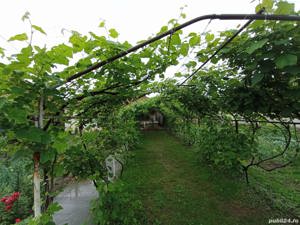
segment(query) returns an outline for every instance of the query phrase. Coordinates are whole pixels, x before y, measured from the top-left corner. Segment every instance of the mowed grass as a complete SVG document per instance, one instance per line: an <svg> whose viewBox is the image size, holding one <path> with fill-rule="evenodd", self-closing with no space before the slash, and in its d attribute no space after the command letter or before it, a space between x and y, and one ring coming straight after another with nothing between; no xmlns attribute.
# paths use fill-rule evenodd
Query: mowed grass
<svg viewBox="0 0 300 225"><path fill-rule="evenodd" d="M135 156L128 164L123 174L122 180L124 181L129 192L133 193L136 197L141 200L148 218L153 224L172 225L259 225L268 224L270 218L281 218L278 212L273 210L256 194L241 180L230 178L221 174L206 166L199 163L197 155L192 149L182 145L176 138L163 131L148 131L143 134L143 138L141 146L135 150Z"/></svg>

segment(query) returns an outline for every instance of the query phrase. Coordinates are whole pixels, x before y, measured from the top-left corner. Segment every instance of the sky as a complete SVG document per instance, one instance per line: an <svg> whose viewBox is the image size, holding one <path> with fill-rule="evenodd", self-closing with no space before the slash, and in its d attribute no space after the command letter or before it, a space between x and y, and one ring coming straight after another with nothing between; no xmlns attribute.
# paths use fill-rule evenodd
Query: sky
<svg viewBox="0 0 300 225"><path fill-rule="evenodd" d="M183 11L187 17L179 22L182 23L199 16L210 14L224 14L228 13L232 14L255 13L255 7L260 0L151 0L0 0L0 47L4 48L9 55L17 52L22 47L22 43L16 41L12 42L7 41L10 37L20 33L30 32L30 27L28 23L21 20L22 16L28 11L33 24L41 27L47 32L46 36L38 33L34 33L33 42L34 45L45 46L50 47L61 43L66 42L71 30L75 30L83 34L86 34L91 31L99 35L103 34L104 30L98 27L101 21L105 20L108 29L115 28L119 33L118 41L122 42L126 40L133 44L140 40L144 40L158 32L162 26L166 25L169 20L174 18L177 19L181 12L181 7L185 7ZM197 32L210 31L215 32L227 29L235 29L239 23L245 23L245 21L226 21L214 20L207 26L209 21L202 21L184 29L185 32ZM168 68L165 74L166 77L172 77L175 72L183 72L181 65L173 66ZM300 10L300 0L287 0L295 4L296 10Z"/></svg>
<svg viewBox="0 0 300 225"><path fill-rule="evenodd" d="M71 30L75 30L85 34L91 31L96 33L100 32L99 24L101 20L105 20L108 28L114 28L120 33L119 40L122 41L127 40L133 44L150 36L158 32L160 28L173 18L178 18L180 12L180 8L186 5L184 12L188 17L183 22L202 15L215 13L219 14L224 13L254 13L254 9L257 2L251 2L254 0L150 0L66 0L0 0L1 7L0 12L0 46L12 51L18 47L18 43L5 41L10 37L18 33L29 32L29 25L23 22L21 18L26 11L30 12L32 23L41 27L46 31L47 35L34 34L33 44L37 44L51 46L65 40L66 36L66 32L62 33L62 29ZM213 21L207 29L215 31L230 28L235 28L239 22L237 21ZM207 21L194 25L188 29L195 31L201 31L207 26ZM300 6L300 0L288 0L295 3L298 10Z"/></svg>

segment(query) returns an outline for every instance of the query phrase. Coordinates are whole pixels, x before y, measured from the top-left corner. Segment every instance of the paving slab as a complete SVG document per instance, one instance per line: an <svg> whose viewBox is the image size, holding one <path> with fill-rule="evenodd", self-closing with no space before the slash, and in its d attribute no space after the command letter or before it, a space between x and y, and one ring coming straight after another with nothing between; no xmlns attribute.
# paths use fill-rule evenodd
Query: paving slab
<svg viewBox="0 0 300 225"><path fill-rule="evenodd" d="M98 193L94 185L91 181L82 181L72 184L68 185L55 199L54 201L58 203L64 208L58 212L54 216L54 222L58 225L66 225L64 224L73 225L92 225L90 212L89 212L91 200L98 198Z"/></svg>

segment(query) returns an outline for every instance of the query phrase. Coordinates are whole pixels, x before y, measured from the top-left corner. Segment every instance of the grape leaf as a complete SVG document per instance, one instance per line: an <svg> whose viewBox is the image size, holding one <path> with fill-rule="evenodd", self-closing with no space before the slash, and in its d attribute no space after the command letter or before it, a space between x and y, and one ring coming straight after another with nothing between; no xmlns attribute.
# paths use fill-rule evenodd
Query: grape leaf
<svg viewBox="0 0 300 225"><path fill-rule="evenodd" d="M16 134L17 138L25 140L34 142L47 144L49 142L50 138L50 136L46 132L41 129L34 127L25 128L22 128L16 131Z"/></svg>
<svg viewBox="0 0 300 225"><path fill-rule="evenodd" d="M28 37L26 33L21 33L23 34L18 34L14 36L10 37L8 41L23 41L28 40Z"/></svg>
<svg viewBox="0 0 300 225"><path fill-rule="evenodd" d="M116 38L120 35L119 34L115 29L110 29L109 31L109 35L113 38Z"/></svg>
<svg viewBox="0 0 300 225"><path fill-rule="evenodd" d="M291 66L297 64L297 57L296 55L288 54L284 54L280 56L275 60L275 62L276 66L280 69L281 69L287 66Z"/></svg>
<svg viewBox="0 0 300 225"><path fill-rule="evenodd" d="M5 109L5 113L7 118L10 120L15 121L16 125L17 124L25 123L27 120L27 112L23 109L15 107L9 107Z"/></svg>
<svg viewBox="0 0 300 225"><path fill-rule="evenodd" d="M40 32L41 33L46 35L46 32L40 27L36 25L32 25L32 28L35 29L35 30Z"/></svg>
<svg viewBox="0 0 300 225"><path fill-rule="evenodd" d="M186 43L182 44L182 45L180 49L180 53L184 56L187 56L189 51L189 45Z"/></svg>
<svg viewBox="0 0 300 225"><path fill-rule="evenodd" d="M264 39L259 41L258 41L254 43L249 47L245 50L248 54L251 54L256 50L263 47L268 41L268 39Z"/></svg>
<svg viewBox="0 0 300 225"><path fill-rule="evenodd" d="M263 74L254 74L254 76L252 78L252 85L256 85L257 84L261 81L263 81L261 80L265 77L264 76Z"/></svg>
<svg viewBox="0 0 300 225"><path fill-rule="evenodd" d="M214 38L214 34L211 34L207 33L205 37L205 38L207 42L211 42Z"/></svg>
<svg viewBox="0 0 300 225"><path fill-rule="evenodd" d="M200 36L194 36L190 38L189 43L191 47L193 47L197 45L198 44L200 44L201 38L200 40Z"/></svg>

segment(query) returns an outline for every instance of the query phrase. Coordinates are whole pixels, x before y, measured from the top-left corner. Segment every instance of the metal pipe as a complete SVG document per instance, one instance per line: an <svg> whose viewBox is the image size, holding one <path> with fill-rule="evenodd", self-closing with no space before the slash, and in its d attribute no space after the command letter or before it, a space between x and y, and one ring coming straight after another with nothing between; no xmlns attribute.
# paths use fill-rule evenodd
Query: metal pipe
<svg viewBox="0 0 300 225"><path fill-rule="evenodd" d="M270 15L248 14L213 14L209 15L206 15L195 18L180 25L169 30L150 39L118 54L100 62L93 65L84 70L77 73L69 77L62 83L54 87L56 88L62 85L70 82L82 76L107 64L114 62L114 61L127 55L154 42L163 38L175 32L193 24L200 21L209 19L212 20L218 19L221 20L267 20L290 21L300 21L300 16L292 15Z"/></svg>
<svg viewBox="0 0 300 225"><path fill-rule="evenodd" d="M192 77L199 71L215 56L225 47L237 36L248 26L255 20L252 19L247 22L232 36L223 43L208 59L204 62L191 74L181 83L177 86L181 86ZM264 11L264 9L262 9L256 14L262 14Z"/></svg>

